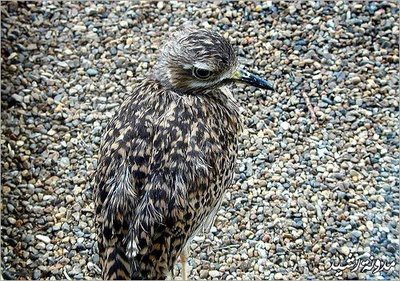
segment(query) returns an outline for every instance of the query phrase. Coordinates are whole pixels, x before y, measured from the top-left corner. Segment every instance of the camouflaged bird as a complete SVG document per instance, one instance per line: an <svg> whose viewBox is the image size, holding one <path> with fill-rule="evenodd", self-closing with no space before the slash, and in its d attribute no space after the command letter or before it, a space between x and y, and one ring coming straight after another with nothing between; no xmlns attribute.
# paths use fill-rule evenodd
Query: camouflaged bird
<svg viewBox="0 0 400 281"><path fill-rule="evenodd" d="M165 279L172 270L179 255L183 264L183 278L187 279L185 266L186 250L195 234L210 227L221 203L225 191L232 181L237 150L237 139L241 129L238 106L230 93L224 86L238 80L265 89L273 89L271 83L239 68L236 55L228 41L218 34L210 31L191 27L180 29L170 35L169 39L163 47L154 71L129 94L116 115L108 125L102 140L99 162L94 178L94 188L96 208L96 221L98 232L98 243L103 279Z"/></svg>

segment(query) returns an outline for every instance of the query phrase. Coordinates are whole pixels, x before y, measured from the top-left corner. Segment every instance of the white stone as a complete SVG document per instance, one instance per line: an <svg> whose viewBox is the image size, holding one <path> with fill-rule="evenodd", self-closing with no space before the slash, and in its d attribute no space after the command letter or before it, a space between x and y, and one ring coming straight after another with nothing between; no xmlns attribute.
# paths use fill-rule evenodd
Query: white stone
<svg viewBox="0 0 400 281"><path fill-rule="evenodd" d="M48 236L42 235L38 234L40 235L36 235L36 238L41 241L47 244L51 242L51 240Z"/></svg>
<svg viewBox="0 0 400 281"><path fill-rule="evenodd" d="M70 203L74 201L74 197L70 195L66 195L65 199L67 203Z"/></svg>
<svg viewBox="0 0 400 281"><path fill-rule="evenodd" d="M367 221L366 224L367 229L370 231L372 231L374 227L373 224L373 222L371 221Z"/></svg>
<svg viewBox="0 0 400 281"><path fill-rule="evenodd" d="M344 246L340 248L340 252L345 255L347 256L348 254L349 256L350 250L347 246Z"/></svg>
<svg viewBox="0 0 400 281"><path fill-rule="evenodd" d="M290 124L287 122L282 122L280 126L281 126L282 129L286 131L287 130L290 128Z"/></svg>
<svg viewBox="0 0 400 281"><path fill-rule="evenodd" d="M213 278L215 278L219 276L220 276L220 272L216 270L212 270L210 271L209 272L209 276Z"/></svg>

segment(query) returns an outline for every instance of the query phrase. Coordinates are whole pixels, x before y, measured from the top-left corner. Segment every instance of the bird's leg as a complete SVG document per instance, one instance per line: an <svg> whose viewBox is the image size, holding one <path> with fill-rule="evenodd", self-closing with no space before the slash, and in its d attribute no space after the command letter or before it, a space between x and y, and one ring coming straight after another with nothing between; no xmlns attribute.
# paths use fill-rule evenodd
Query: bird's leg
<svg viewBox="0 0 400 281"><path fill-rule="evenodd" d="M183 281L188 281L187 271L187 267L188 253L186 249L183 249L180 255L180 258L182 266L182 277Z"/></svg>

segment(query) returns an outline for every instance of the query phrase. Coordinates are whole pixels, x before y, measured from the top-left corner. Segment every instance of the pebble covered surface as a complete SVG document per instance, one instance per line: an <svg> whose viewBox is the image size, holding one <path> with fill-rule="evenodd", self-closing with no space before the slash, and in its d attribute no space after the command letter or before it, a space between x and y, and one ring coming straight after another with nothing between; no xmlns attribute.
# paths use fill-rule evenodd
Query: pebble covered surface
<svg viewBox="0 0 400 281"><path fill-rule="evenodd" d="M161 39L168 30L189 20L196 25L217 30L233 43L244 65L275 83L277 91L273 93L242 86L232 87L243 113L245 128L240 138L240 149L235 183L227 193L210 233L195 238L191 246L190 279L264 280L269 279L399 279L399 162L400 156L398 126L399 122L399 7L396 1L350 2L346 1L272 2L222 1L192 4L184 2L56 1L14 3L1 1L1 103L2 229L1 266L3 279L90 279L99 276L90 175L96 166L98 149L104 127L139 80L145 77L155 62ZM374 258L391 262L397 260L395 267L373 273L371 269L351 271L348 267L338 271L329 269L332 264L343 261L352 254L361 259ZM314 110L316 121L308 108L306 96ZM177 277L182 265L176 264Z"/></svg>

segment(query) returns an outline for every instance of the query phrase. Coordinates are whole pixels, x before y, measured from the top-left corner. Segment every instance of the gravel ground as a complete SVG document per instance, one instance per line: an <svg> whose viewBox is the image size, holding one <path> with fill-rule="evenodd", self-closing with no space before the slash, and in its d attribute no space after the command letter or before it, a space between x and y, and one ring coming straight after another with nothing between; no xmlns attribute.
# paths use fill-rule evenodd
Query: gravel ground
<svg viewBox="0 0 400 281"><path fill-rule="evenodd" d="M190 277L194 279L331 279L378 279L399 278L399 153L399 75L399 8L396 2L311 1L302 3L248 2L190 3L178 2L137 3L107 1L97 4L86 1L43 1L43 4L1 2L2 53L1 78L2 131L1 135L2 203L2 272L4 279L88 279L99 276L94 229L92 192L88 183L97 161L97 153L103 128L138 81L144 78L154 63L161 39L169 28L190 20L197 25L218 30L234 44L245 65L274 82L278 88L274 94L239 85L234 92L242 108L246 127L241 137L236 182L228 192L211 233L196 238L191 246ZM371 258L397 262L395 267L375 273L370 270L329 271L331 263L345 260L352 253L359 259ZM305 94L314 108L316 121L308 110Z"/></svg>

